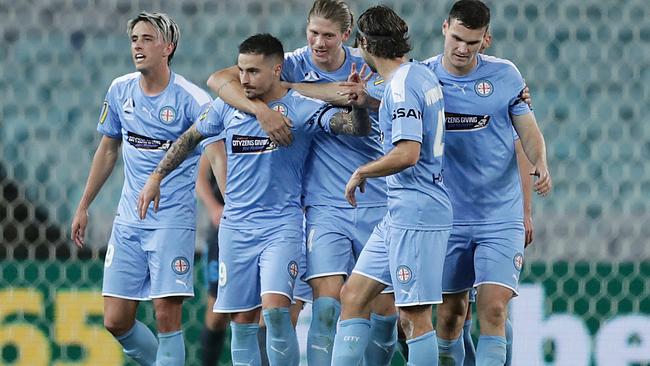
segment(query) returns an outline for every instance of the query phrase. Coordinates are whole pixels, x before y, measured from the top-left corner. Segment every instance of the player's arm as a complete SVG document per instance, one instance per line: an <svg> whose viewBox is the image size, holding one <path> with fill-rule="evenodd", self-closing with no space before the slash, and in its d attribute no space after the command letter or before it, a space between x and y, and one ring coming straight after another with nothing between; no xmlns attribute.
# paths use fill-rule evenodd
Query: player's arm
<svg viewBox="0 0 650 366"><path fill-rule="evenodd" d="M552 190L552 179L548 168L546 154L546 148L544 139L533 113L531 112L521 115L513 115L512 118L515 129L520 138L523 149L529 161L533 164L533 169L528 173L537 177L534 187L535 191L542 196L546 196Z"/></svg>
<svg viewBox="0 0 650 366"><path fill-rule="evenodd" d="M371 124L368 113L367 108L360 108L356 106L352 106L352 112L341 111L337 112L330 118L329 125L329 131L336 135L340 135L365 136L369 134L371 130Z"/></svg>
<svg viewBox="0 0 650 366"><path fill-rule="evenodd" d="M212 172L215 177L220 191L225 200L227 170L227 158L224 140L219 140L206 146L204 153L211 165Z"/></svg>
<svg viewBox="0 0 650 366"><path fill-rule="evenodd" d="M366 92L365 90L359 90L356 83L341 82L323 83L294 83L282 82L286 87L291 88L297 91L301 94L308 97L322 100L330 104L338 106L345 106L349 105L349 100L348 95ZM370 97L368 97L368 104L367 108L374 109L379 109L380 100Z"/></svg>
<svg viewBox="0 0 650 366"><path fill-rule="evenodd" d="M345 188L345 197L352 206L356 206L356 199L355 194L357 186L363 194L365 190L366 178L383 177L397 173L415 165L419 160L421 144L419 142L410 140L399 140L391 151L379 159L370 162L358 168L351 176Z"/></svg>
<svg viewBox="0 0 650 366"><path fill-rule="evenodd" d="M138 205L138 210L140 219L144 219L148 208L151 202L154 201L154 213L158 210L160 198L160 185L163 179L172 171L186 159L188 155L192 152L203 138L194 124L179 137L172 145L148 179L139 196Z"/></svg>
<svg viewBox="0 0 650 366"><path fill-rule="evenodd" d="M215 226L219 225L220 220L223 209L223 205L216 198L212 189L210 179L212 175L209 158L207 156L206 151L200 158L198 169L196 184L196 189L197 195L206 208L212 223Z"/></svg>
<svg viewBox="0 0 650 366"><path fill-rule="evenodd" d="M233 66L214 72L208 79L207 84L210 89L217 94L217 96L230 105L241 111L254 115L259 122L261 127L268 135L272 142L280 145L287 146L291 143L292 136L290 130L292 125L290 120L282 114L271 109L260 99L248 99L245 94L239 78L239 70L237 66Z"/></svg>
<svg viewBox="0 0 650 366"><path fill-rule="evenodd" d="M88 208L112 172L117 161L121 139L112 138L104 135L101 140L94 155L85 187L74 217L71 228L71 238L80 249L85 243L84 237L88 219Z"/></svg>
<svg viewBox="0 0 650 366"><path fill-rule="evenodd" d="M534 236L534 227L532 217L532 185L533 187L532 178L529 172L533 171L533 166L525 155L520 139L516 139L515 142L515 148L521 183L522 185L523 204L524 214L525 242L525 247L532 243Z"/></svg>

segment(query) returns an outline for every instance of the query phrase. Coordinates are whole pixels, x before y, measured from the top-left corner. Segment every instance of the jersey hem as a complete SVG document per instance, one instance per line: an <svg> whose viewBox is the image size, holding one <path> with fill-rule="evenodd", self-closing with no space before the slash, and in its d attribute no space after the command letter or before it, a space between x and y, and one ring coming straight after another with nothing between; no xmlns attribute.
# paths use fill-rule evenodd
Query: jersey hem
<svg viewBox="0 0 650 366"><path fill-rule="evenodd" d="M422 305L433 305L440 304L444 301L440 300L433 300L431 301L423 301L408 303L397 303L396 301L395 306L398 307L406 307Z"/></svg>
<svg viewBox="0 0 650 366"><path fill-rule="evenodd" d="M136 297L126 296L108 292L102 292L102 296L105 297L111 297L129 300L142 301L150 301L152 297Z"/></svg>
<svg viewBox="0 0 650 366"><path fill-rule="evenodd" d="M375 281L385 285L388 286L392 286L392 283L388 283L376 277L357 270L353 270L352 273L354 273L358 274Z"/></svg>
<svg viewBox="0 0 650 366"><path fill-rule="evenodd" d="M503 283L491 281L485 281L481 282L474 284L474 287L477 287L484 284L489 284L496 285L510 289L513 293L514 294L513 297L515 297L519 296L519 294L517 290L512 287L507 285Z"/></svg>
<svg viewBox="0 0 650 366"><path fill-rule="evenodd" d="M113 223L118 224L125 226L134 227L134 228L150 230L163 229L186 229L196 231L196 225L192 226L183 225L183 226L172 225L170 226L162 226L156 225L152 226L133 223L131 222L127 222L120 220L115 219Z"/></svg>
<svg viewBox="0 0 650 366"><path fill-rule="evenodd" d="M213 307L213 312L216 313L238 313L250 311L254 310L263 306L260 302L260 304L247 308L221 309Z"/></svg>

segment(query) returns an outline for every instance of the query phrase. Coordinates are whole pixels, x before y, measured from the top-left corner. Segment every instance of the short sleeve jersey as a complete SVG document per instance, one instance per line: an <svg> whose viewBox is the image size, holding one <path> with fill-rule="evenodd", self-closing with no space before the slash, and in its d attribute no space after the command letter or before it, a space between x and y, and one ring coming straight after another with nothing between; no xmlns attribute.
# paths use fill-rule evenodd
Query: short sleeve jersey
<svg viewBox="0 0 650 366"><path fill-rule="evenodd" d="M269 103L269 107L280 112L292 120L293 143L287 147L280 147L270 141L267 134L262 130L254 116L241 112L219 99L214 101L204 117L197 124L197 130L206 137L219 135L225 139L227 163L226 203L221 223L223 227L254 228L274 226L285 224L302 225L303 218L301 199L305 163L314 135L321 131L329 132L329 122L332 116L342 110L317 100L305 97L294 91L289 91L285 96L276 101ZM216 141L219 137L210 139Z"/></svg>
<svg viewBox="0 0 650 366"><path fill-rule="evenodd" d="M327 205L337 207L350 207L344 196L344 188L351 174L360 166L382 156L379 127L376 113L370 112L372 130L368 136L361 137L334 135L323 133L317 134L314 138L314 143L307 163L304 190L304 206L317 205ZM344 63L339 69L329 72L321 69L312 62L310 48L307 46L285 54L282 75L283 80L296 83L323 83L347 80L352 64L356 63L358 71L365 62L357 49L344 46L346 58ZM386 191L385 180L380 178L368 179L365 193L358 196L358 207L377 207L386 205ZM375 83L376 79L372 79L369 83L370 92L381 95L383 91L383 83Z"/></svg>
<svg viewBox="0 0 650 366"><path fill-rule="evenodd" d="M447 132L444 165L445 182L448 188L454 209L454 224L481 224L523 220L522 195L513 138L512 115L523 115L531 112L528 105L520 98L520 94L525 85L522 77L514 64L506 60L479 54L477 67L466 75L458 76L448 73L441 63L442 56L436 56L424 62L439 78L443 88L445 107L445 120Z"/></svg>
<svg viewBox="0 0 650 366"><path fill-rule="evenodd" d="M414 166L387 177L388 195L388 208L392 226L422 230L446 230L451 228L452 220L452 208L443 182L442 171L444 144L444 111L442 90L435 75L424 66L416 62L409 62L401 65L386 86L379 113L384 138L383 143L385 152L389 153L397 143L404 140L415 141L421 144L419 160Z"/></svg>
<svg viewBox="0 0 650 366"><path fill-rule="evenodd" d="M157 96L146 96L139 85L141 74L136 72L115 79L107 92L97 127L98 131L108 137L122 140L122 150L125 180L115 219L116 223L150 229L165 228L195 228L195 217L196 203L194 189L196 177L196 164L199 154L197 150L162 181L159 210L155 212L150 207L145 219L140 221L137 211L138 197L146 181L166 152L178 137L193 124L200 114L202 105L210 103L211 99L206 92L181 76L172 72L168 86Z"/></svg>

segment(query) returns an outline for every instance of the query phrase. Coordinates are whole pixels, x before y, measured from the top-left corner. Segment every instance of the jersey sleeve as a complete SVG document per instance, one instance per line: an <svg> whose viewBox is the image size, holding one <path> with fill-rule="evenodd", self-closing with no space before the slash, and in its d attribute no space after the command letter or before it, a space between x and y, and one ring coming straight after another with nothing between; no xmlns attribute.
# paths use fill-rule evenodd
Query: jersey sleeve
<svg viewBox="0 0 650 366"><path fill-rule="evenodd" d="M204 137L209 137L216 136L223 132L224 128L224 119L226 111L226 104L219 97L211 103L205 105L202 109L203 111L200 115L195 123L197 131Z"/></svg>
<svg viewBox="0 0 650 366"><path fill-rule="evenodd" d="M524 115L531 112L530 108L526 102L521 98L521 93L525 86L525 82L523 78L517 68L512 64L509 70L509 80L511 80L511 87L513 92L509 102L509 110L510 114L515 115Z"/></svg>
<svg viewBox="0 0 650 366"><path fill-rule="evenodd" d="M215 136L212 136L202 140L200 143L200 149L202 153L203 153L208 146L214 143L225 139L225 130L219 134Z"/></svg>
<svg viewBox="0 0 650 366"><path fill-rule="evenodd" d="M324 131L330 134L335 134L330 127L330 122L334 115L340 112L345 113L349 113L352 109L334 106L328 103L324 103L314 112L308 121L308 125L314 127L316 131Z"/></svg>
<svg viewBox="0 0 650 366"><path fill-rule="evenodd" d="M98 122L97 129L99 132L106 136L117 139L121 139L121 121L120 121L117 108L119 104L116 104L114 94L115 88L111 87L107 93L103 103Z"/></svg>
<svg viewBox="0 0 650 366"><path fill-rule="evenodd" d="M199 88L200 92L197 96L191 96L191 102L187 103L188 107L188 115L192 121L198 120L204 110L206 105L212 102L212 99L208 93Z"/></svg>
<svg viewBox="0 0 650 366"><path fill-rule="evenodd" d="M297 74L299 73L300 55L297 49L295 52L289 52L285 53L284 57L284 61L282 67L281 80L289 82L296 82L298 79Z"/></svg>
<svg viewBox="0 0 650 366"><path fill-rule="evenodd" d="M419 83L407 83L406 75L396 75L391 82L390 98L392 103L388 104L390 108L389 112L392 120L392 143L395 144L402 140L407 140L416 141L422 143L423 135L423 130L422 117L424 109L424 101L421 94Z"/></svg>

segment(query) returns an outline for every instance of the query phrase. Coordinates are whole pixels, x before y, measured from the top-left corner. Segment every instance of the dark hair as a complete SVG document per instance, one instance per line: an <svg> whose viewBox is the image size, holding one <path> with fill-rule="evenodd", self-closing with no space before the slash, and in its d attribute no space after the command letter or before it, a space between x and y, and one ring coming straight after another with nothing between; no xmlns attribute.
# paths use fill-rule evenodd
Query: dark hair
<svg viewBox="0 0 650 366"><path fill-rule="evenodd" d="M284 58L284 52L282 44L277 38L267 33L257 34L249 37L242 42L239 46L239 54L258 54L267 57L269 56L277 58L281 62Z"/></svg>
<svg viewBox="0 0 650 366"><path fill-rule="evenodd" d="M347 3L342 0L316 0L313 4L311 9L308 14L307 21L309 22L312 16L317 16L326 19L339 25L341 33L345 33L347 31L352 29L354 16Z"/></svg>
<svg viewBox="0 0 650 366"><path fill-rule="evenodd" d="M357 43L360 44L361 39L365 39L367 43L364 48L372 55L383 58L394 58L401 57L408 53L411 49L408 32L408 26L404 20L391 9L385 6L382 5L369 8L358 18Z"/></svg>
<svg viewBox="0 0 650 366"><path fill-rule="evenodd" d="M480 29L489 26L490 18L490 11L486 4L479 0L460 0L453 5L449 13L448 22L454 19L459 20L466 27L470 29Z"/></svg>

